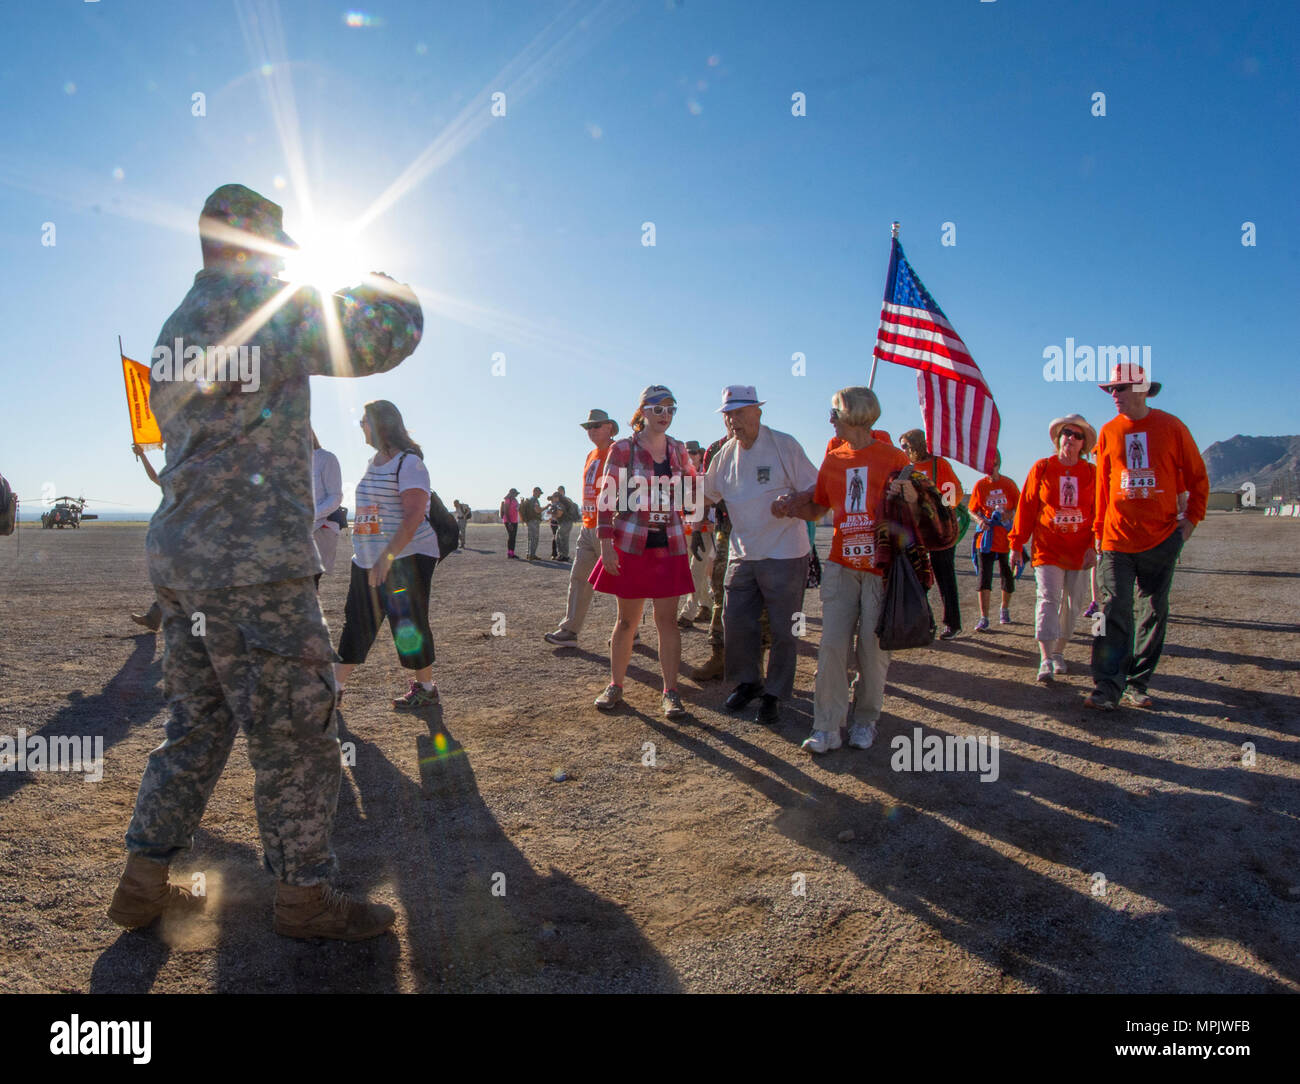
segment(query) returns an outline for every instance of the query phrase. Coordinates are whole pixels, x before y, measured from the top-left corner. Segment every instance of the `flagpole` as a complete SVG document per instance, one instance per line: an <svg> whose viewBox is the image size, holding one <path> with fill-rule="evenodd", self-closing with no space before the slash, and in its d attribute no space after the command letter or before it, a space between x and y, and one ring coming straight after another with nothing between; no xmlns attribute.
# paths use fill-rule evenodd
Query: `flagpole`
<svg viewBox="0 0 1300 1084"><path fill-rule="evenodd" d="M873 357L871 370L868 385L869 390L873 388L879 358L873 353ZM900 223L896 221L891 223L891 242L898 238L900 227Z"/></svg>

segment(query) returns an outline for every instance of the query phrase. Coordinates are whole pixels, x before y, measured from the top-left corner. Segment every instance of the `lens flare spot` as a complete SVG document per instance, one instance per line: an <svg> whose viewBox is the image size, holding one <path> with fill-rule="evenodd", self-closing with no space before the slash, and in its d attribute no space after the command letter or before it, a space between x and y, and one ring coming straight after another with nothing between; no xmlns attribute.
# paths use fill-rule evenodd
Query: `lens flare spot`
<svg viewBox="0 0 1300 1084"><path fill-rule="evenodd" d="M415 45L415 51L420 55L426 55L428 51L427 43L420 42Z"/></svg>
<svg viewBox="0 0 1300 1084"><path fill-rule="evenodd" d="M281 175L276 175L273 179L273 186L277 189L284 189L287 185L286 179Z"/></svg>
<svg viewBox="0 0 1300 1084"><path fill-rule="evenodd" d="M274 69L272 64L268 63L263 63L260 68L260 73L265 77L270 77L273 73Z"/></svg>
<svg viewBox="0 0 1300 1084"><path fill-rule="evenodd" d="M434 745L435 749L439 755L445 755L448 749L448 743L446 735L442 733L437 733L434 738Z"/></svg>
<svg viewBox="0 0 1300 1084"><path fill-rule="evenodd" d="M271 408L264 408L261 413L261 417L265 420L270 418L272 414Z"/></svg>
<svg viewBox="0 0 1300 1084"><path fill-rule="evenodd" d="M382 25L382 19L365 12L353 10L346 13L344 17L345 24L350 28L370 28Z"/></svg>
<svg viewBox="0 0 1300 1084"><path fill-rule="evenodd" d="M697 116L703 113L703 107L696 101L692 99L687 102L687 110L693 115Z"/></svg>
<svg viewBox="0 0 1300 1084"><path fill-rule="evenodd" d="M412 655L419 652L423 643L423 636L410 620L404 620L399 625L394 638L396 647L400 655Z"/></svg>
<svg viewBox="0 0 1300 1084"><path fill-rule="evenodd" d="M64 83L63 88L66 95L74 95L77 89L76 84L70 81Z"/></svg>
<svg viewBox="0 0 1300 1084"><path fill-rule="evenodd" d="M264 476L260 473L256 473L251 476L250 480L255 487L263 484Z"/></svg>
<svg viewBox="0 0 1300 1084"><path fill-rule="evenodd" d="M124 172L121 167L117 167L112 171L112 175L115 181L122 181L124 178Z"/></svg>

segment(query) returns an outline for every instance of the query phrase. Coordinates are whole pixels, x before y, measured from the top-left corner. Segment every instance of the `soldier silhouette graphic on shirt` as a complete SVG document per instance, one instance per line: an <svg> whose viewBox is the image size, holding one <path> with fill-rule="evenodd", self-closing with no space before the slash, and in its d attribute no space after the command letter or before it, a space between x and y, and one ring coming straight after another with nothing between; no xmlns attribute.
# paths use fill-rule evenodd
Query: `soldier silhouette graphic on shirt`
<svg viewBox="0 0 1300 1084"><path fill-rule="evenodd" d="M861 512L865 510L864 505L865 485L864 468L859 467L851 469L847 472L848 476L846 506L846 512Z"/></svg>
<svg viewBox="0 0 1300 1084"><path fill-rule="evenodd" d="M1145 468L1147 463L1146 446L1146 433L1134 433L1128 437L1126 445L1128 467L1135 470Z"/></svg>
<svg viewBox="0 0 1300 1084"><path fill-rule="evenodd" d="M1077 485L1076 480L1072 477L1067 476L1060 479L1060 503L1062 507L1076 507L1078 502Z"/></svg>

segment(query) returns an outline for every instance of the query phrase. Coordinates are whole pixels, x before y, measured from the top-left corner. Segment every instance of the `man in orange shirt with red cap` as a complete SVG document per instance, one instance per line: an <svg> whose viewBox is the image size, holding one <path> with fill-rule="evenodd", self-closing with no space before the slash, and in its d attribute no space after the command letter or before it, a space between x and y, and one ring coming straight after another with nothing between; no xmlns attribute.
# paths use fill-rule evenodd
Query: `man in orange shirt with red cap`
<svg viewBox="0 0 1300 1084"><path fill-rule="evenodd" d="M1103 621L1094 639L1091 666L1095 689L1083 702L1088 709L1111 710L1119 705L1146 708L1153 704L1147 690L1163 648L1169 596L1176 562L1184 544L1206 513L1209 485L1204 462L1186 426L1175 416L1148 406L1146 401L1161 390L1138 364L1120 363L1112 369L1110 381L1099 386L1112 395L1118 414L1101 429L1097 451L1095 532L1103 600ZM1184 488L1189 495L1185 512L1179 511L1179 495ZM1135 629L1134 598L1135 583L1139 620Z"/></svg>

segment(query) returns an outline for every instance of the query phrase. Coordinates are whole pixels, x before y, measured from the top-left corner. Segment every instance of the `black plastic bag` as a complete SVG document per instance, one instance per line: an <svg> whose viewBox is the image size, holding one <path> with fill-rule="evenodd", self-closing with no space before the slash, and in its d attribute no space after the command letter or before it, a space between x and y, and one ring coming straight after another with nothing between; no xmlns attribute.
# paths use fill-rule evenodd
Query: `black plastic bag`
<svg viewBox="0 0 1300 1084"><path fill-rule="evenodd" d="M905 551L901 549L896 550L887 575L884 602L876 630L882 651L891 651L928 646L935 638L935 624L927 596Z"/></svg>

